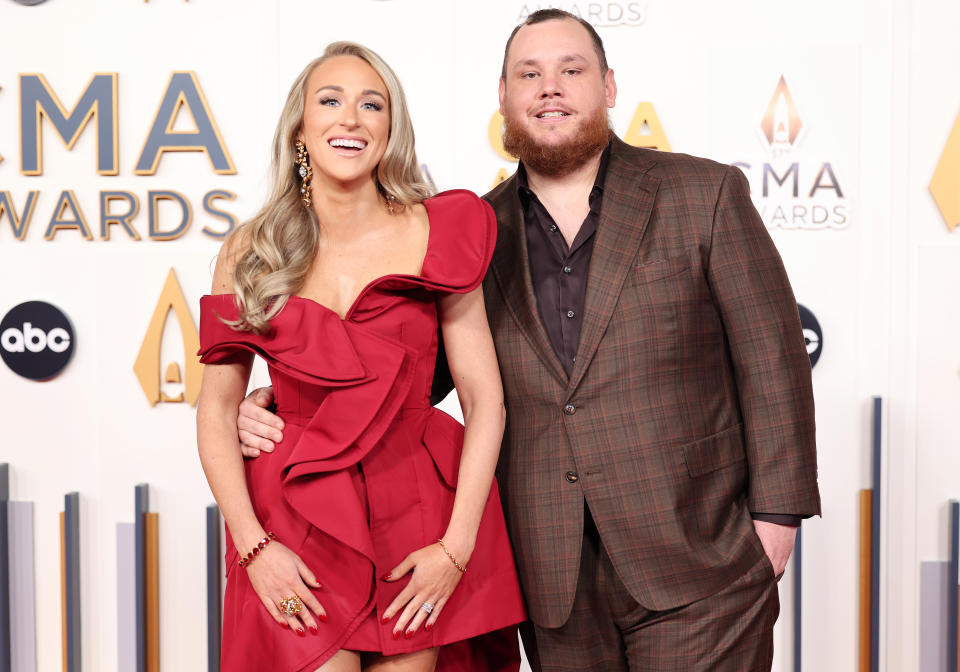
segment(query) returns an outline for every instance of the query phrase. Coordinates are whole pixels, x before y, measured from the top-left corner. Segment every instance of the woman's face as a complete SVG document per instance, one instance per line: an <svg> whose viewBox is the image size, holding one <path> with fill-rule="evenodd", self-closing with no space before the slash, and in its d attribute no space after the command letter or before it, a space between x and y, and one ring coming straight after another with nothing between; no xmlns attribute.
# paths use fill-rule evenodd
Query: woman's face
<svg viewBox="0 0 960 672"><path fill-rule="evenodd" d="M390 122L390 108L387 90L383 81L373 68L363 60L354 56L344 55L330 58L315 68L307 80L302 127L299 137L307 147L315 181L326 179L344 185L366 179L373 179L374 172L385 152L389 138Z"/></svg>

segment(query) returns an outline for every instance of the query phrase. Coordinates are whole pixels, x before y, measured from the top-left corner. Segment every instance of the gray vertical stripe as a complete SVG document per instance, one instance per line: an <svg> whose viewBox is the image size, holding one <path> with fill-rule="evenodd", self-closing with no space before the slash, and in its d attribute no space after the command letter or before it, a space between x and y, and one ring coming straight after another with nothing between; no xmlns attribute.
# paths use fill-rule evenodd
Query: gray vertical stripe
<svg viewBox="0 0 960 672"><path fill-rule="evenodd" d="M873 398L872 467L872 523L871 540L872 544L871 587L871 657L870 666L871 672L879 672L879 653L880 637L879 633L880 611L880 574L881 564L880 541L881 537L882 465L881 443L882 439L882 400L879 396Z"/></svg>
<svg viewBox="0 0 960 672"><path fill-rule="evenodd" d="M950 544L949 569L947 591L947 643L947 658L946 669L950 672L958 672L958 618L960 620L958 586L960 582L960 502L950 501Z"/></svg>
<svg viewBox="0 0 960 672"><path fill-rule="evenodd" d="M9 563L10 575L10 611L18 617L10 621L11 659L11 672L36 672L37 667L36 654L36 613L34 543L34 506L32 502L7 502L8 514L10 549Z"/></svg>
<svg viewBox="0 0 960 672"><path fill-rule="evenodd" d="M128 672L137 668L137 650L136 579L136 548L135 525L131 523L117 523L117 573L118 663L117 669L121 672Z"/></svg>
<svg viewBox="0 0 960 672"><path fill-rule="evenodd" d="M947 625L944 617L946 608L946 592L948 584L949 567L947 562L921 562L920 611L920 659L919 672L943 672L946 668Z"/></svg>
<svg viewBox="0 0 960 672"><path fill-rule="evenodd" d="M207 668L208 672L219 672L221 637L221 615L220 512L216 504L211 504L206 509L206 567L207 589Z"/></svg>
<svg viewBox="0 0 960 672"><path fill-rule="evenodd" d="M67 634L66 638L67 650L67 672L78 672L82 669L81 660L80 557L79 510L79 493L73 492L65 495L64 513L65 517L65 550L66 606Z"/></svg>
<svg viewBox="0 0 960 672"><path fill-rule="evenodd" d="M9 491L9 464L0 464L0 672L10 672L11 668L10 588L9 557L9 524L8 513Z"/></svg>
<svg viewBox="0 0 960 672"><path fill-rule="evenodd" d="M794 634L793 667L794 672L801 672L802 668L802 529L798 528L793 555L793 628Z"/></svg>
<svg viewBox="0 0 960 672"><path fill-rule="evenodd" d="M147 484L140 484L135 487L135 518L134 522L135 536L135 602L136 616L135 620L136 632L136 672L146 672L146 592L145 515L149 510L149 490Z"/></svg>

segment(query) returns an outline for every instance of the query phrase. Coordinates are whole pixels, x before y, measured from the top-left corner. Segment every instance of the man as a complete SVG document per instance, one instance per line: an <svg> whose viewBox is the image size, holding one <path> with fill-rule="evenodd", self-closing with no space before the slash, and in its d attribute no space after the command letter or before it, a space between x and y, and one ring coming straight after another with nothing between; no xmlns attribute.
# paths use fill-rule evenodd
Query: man
<svg viewBox="0 0 960 672"><path fill-rule="evenodd" d="M617 87L599 37L589 24L559 9L533 13L508 39L499 91L506 149L521 159L517 172L487 195L499 221L498 243L483 290L503 377L508 420L497 474L532 625L524 639L535 670L770 670L773 628L779 609L776 582L788 559L800 519L819 513L810 369L795 303L781 260L749 198L746 180L738 170L701 159L629 147L609 134L606 109L615 105ZM241 408L242 428L266 436L261 409L249 400ZM242 442L254 447L259 439L242 429Z"/></svg>

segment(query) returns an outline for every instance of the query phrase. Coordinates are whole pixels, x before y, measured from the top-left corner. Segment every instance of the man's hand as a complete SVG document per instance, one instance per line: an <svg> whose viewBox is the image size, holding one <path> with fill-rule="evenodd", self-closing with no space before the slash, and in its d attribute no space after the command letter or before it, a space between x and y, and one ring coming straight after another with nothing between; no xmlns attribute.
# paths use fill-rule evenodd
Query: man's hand
<svg viewBox="0 0 960 672"><path fill-rule="evenodd" d="M795 527L757 520L753 521L756 533L760 539L763 548L773 567L775 575L779 577L784 571L787 563L794 547L797 530Z"/></svg>
<svg viewBox="0 0 960 672"><path fill-rule="evenodd" d="M277 416L265 409L273 403L273 392L271 387L257 388L247 396L241 403L238 410L238 434L241 445L241 450L244 457L253 458L259 456L261 452L273 452L275 443L283 440L282 430L285 423Z"/></svg>

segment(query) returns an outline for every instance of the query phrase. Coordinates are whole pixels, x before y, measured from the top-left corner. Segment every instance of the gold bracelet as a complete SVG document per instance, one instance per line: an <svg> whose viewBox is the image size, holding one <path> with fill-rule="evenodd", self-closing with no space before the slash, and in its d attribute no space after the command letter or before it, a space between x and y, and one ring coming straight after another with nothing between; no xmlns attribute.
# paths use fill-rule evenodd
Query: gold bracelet
<svg viewBox="0 0 960 672"><path fill-rule="evenodd" d="M459 563L451 552L447 548L442 538L438 538L438 542L444 552L455 566L461 573L466 573L466 568Z"/></svg>

